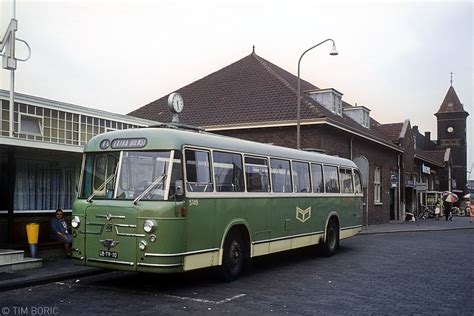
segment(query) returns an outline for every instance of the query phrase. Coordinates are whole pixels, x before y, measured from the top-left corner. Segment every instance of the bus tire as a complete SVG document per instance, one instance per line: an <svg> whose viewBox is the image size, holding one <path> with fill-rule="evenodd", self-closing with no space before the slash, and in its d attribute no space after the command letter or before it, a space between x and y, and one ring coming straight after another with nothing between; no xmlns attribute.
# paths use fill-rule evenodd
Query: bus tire
<svg viewBox="0 0 474 316"><path fill-rule="evenodd" d="M324 242L322 246L323 254L328 257L334 255L339 247L339 228L338 224L336 220L331 219L328 224L326 232L326 237Z"/></svg>
<svg viewBox="0 0 474 316"><path fill-rule="evenodd" d="M225 240L223 252L222 266L219 267L219 274L222 280L229 282L236 280L239 276L243 270L247 260L247 256L244 243L241 234L237 230L233 230L228 235Z"/></svg>

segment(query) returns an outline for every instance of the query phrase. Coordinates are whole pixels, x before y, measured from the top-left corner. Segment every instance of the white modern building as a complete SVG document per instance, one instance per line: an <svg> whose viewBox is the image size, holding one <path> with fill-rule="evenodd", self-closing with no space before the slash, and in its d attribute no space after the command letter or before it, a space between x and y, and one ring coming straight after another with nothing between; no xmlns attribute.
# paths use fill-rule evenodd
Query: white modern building
<svg viewBox="0 0 474 316"><path fill-rule="evenodd" d="M40 222L40 243L48 239L47 221L57 207L67 211L71 210L78 183L83 146L93 136L108 131L141 127L156 124L156 122L125 115L118 114L23 94L15 93L13 120L13 131L10 131L9 112L9 91L0 89L0 103L1 107L0 124L0 245L15 246L25 244L26 236L24 227L26 223L33 221Z"/></svg>

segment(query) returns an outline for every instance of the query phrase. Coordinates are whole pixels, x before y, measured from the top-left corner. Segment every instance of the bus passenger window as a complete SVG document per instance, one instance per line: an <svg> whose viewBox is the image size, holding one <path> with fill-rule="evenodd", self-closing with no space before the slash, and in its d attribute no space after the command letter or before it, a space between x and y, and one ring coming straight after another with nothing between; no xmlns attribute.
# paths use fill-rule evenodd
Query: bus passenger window
<svg viewBox="0 0 474 316"><path fill-rule="evenodd" d="M338 171L337 167L333 166L324 166L324 175L325 183L326 193L339 193L339 180Z"/></svg>
<svg viewBox="0 0 474 316"><path fill-rule="evenodd" d="M272 180L273 192L284 193L288 193L293 192L292 188L291 179L290 162L286 160L275 159L271 158L271 172Z"/></svg>
<svg viewBox="0 0 474 316"><path fill-rule="evenodd" d="M209 152L205 151L191 150L185 150L186 168L186 182L187 190L191 192L213 192L213 186L210 174L210 158Z"/></svg>
<svg viewBox="0 0 474 316"><path fill-rule="evenodd" d="M294 182L295 192L300 193L307 193L311 192L310 175L309 169L309 165L308 163L300 162L294 162L292 163L293 171L293 178Z"/></svg>
<svg viewBox="0 0 474 316"><path fill-rule="evenodd" d="M213 151L213 159L214 175L216 187L216 192L244 192L244 181L242 163L241 155L239 154Z"/></svg>
<svg viewBox="0 0 474 316"><path fill-rule="evenodd" d="M246 183L248 192L270 192L269 178L268 173L268 164L267 159L263 158L245 157L245 163Z"/></svg>
<svg viewBox="0 0 474 316"><path fill-rule="evenodd" d="M323 193L324 191L324 184L323 179L322 166L318 164L312 164L311 167L312 171L313 191L315 193Z"/></svg>
<svg viewBox="0 0 474 316"><path fill-rule="evenodd" d="M362 193L362 188L360 175L359 171L354 169L354 177L355 189L355 193Z"/></svg>
<svg viewBox="0 0 474 316"><path fill-rule="evenodd" d="M350 169L340 169L341 183L341 192L344 193L353 193L352 172Z"/></svg>

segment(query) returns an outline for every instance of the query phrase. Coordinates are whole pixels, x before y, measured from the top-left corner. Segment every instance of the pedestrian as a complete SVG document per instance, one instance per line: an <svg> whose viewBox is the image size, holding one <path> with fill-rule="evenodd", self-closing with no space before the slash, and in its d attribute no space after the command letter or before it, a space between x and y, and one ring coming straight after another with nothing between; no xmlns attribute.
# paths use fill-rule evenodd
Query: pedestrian
<svg viewBox="0 0 474 316"><path fill-rule="evenodd" d="M439 220L441 211L441 202L442 201L438 200L435 205L435 215L437 220Z"/></svg>
<svg viewBox="0 0 474 316"><path fill-rule="evenodd" d="M446 221L451 220L452 222L452 203L448 202L446 202L445 211L445 215Z"/></svg>
<svg viewBox="0 0 474 316"><path fill-rule="evenodd" d="M50 236L52 240L59 241L64 243L64 247L66 251L66 255L69 259L71 256L71 248L70 244L72 243L72 237L68 230L67 224L64 219L64 215L62 209L58 208L55 213L55 216L50 219Z"/></svg>

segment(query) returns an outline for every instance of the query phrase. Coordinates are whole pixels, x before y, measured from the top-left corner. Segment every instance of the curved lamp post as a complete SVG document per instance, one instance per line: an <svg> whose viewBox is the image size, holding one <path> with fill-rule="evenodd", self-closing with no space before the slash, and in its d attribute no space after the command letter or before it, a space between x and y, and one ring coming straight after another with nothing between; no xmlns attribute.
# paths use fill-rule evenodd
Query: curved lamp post
<svg viewBox="0 0 474 316"><path fill-rule="evenodd" d="M307 52L328 41L331 41L333 45L331 50L329 54L332 56L338 55L335 44L334 40L330 39L327 39L311 47L302 53L302 54L299 59L298 64L298 70L297 91L297 149L300 149L300 109L301 95L300 74L300 64L303 57Z"/></svg>

